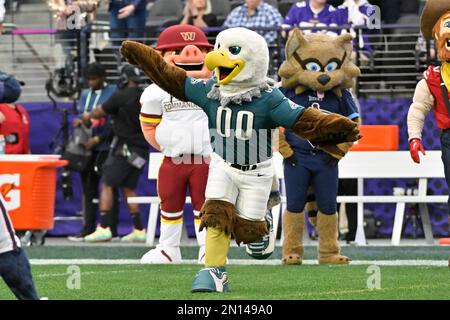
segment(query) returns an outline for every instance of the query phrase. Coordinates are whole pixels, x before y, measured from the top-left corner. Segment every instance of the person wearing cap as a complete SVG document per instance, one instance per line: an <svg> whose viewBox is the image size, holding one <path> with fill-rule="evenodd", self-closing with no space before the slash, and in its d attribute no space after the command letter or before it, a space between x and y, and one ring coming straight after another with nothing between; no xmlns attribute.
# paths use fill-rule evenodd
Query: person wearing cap
<svg viewBox="0 0 450 320"><path fill-rule="evenodd" d="M25 84L17 80L12 76L2 72L0 72L0 135L3 135L6 143L5 154L26 154L30 153L29 141L30 119L29 115L26 109L19 104L15 103L19 98L21 94L21 85Z"/></svg>
<svg viewBox="0 0 450 320"><path fill-rule="evenodd" d="M108 100L88 114L84 116L84 120L100 119L109 114L112 118L114 139L108 156L102 169L102 179L100 201L101 220L95 231L83 239L88 242L97 242L108 241L112 239L111 225L113 202L114 204L114 188L121 188L126 199L136 196L136 188L144 166L148 158L148 145L142 133L139 121L140 105L139 100L143 90L139 87L140 73L137 67L126 64L121 68L119 88ZM144 242L146 238L146 233L141 220L138 204L130 204L125 199L133 221L133 231L122 238L122 241L131 242Z"/></svg>
<svg viewBox="0 0 450 320"><path fill-rule="evenodd" d="M194 227L199 247L198 261L203 263L205 250L205 231L199 231L200 221L200 211L205 199L205 192L209 168L209 157L212 152L208 127L208 120L201 108L190 102L180 101L153 83L146 88L140 100L142 105L140 117L142 129L147 140L153 147L163 153L164 159L159 169L157 190L160 201L161 213L160 236L158 246L145 254L141 259L141 263L176 263L181 261L180 243L183 226L183 209L185 205L187 188L191 196L194 215ZM208 41L203 31L196 27L189 25L175 25L164 30L158 38L156 48L168 63L185 69L189 75L201 81L210 77L212 73L205 67L204 60L206 55L213 47Z"/></svg>
<svg viewBox="0 0 450 320"><path fill-rule="evenodd" d="M434 39L436 43L438 52L438 56L442 62L442 66L429 66L423 75L423 79L419 81L416 87L412 103L408 112L407 121L411 157L414 162L420 163L420 158L419 153L425 154L425 150L422 144L422 133L426 116L433 109L438 129L442 130L440 138L442 151L442 160L444 165L445 177L448 186L450 187L450 97L449 93L450 89L450 48L448 45L450 38L450 1L436 0L427 0L421 16L420 25L422 33L425 39L430 40ZM441 239L441 244L450 244L450 237ZM448 208L450 215L450 199L449 197Z"/></svg>

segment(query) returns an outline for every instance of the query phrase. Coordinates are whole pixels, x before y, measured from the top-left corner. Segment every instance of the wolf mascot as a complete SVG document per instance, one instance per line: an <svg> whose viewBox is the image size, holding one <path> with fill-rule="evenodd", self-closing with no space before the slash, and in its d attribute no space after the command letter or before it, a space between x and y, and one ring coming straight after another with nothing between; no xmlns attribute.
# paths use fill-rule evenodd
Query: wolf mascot
<svg viewBox="0 0 450 320"><path fill-rule="evenodd" d="M318 259L320 264L348 264L350 259L341 255L338 240L338 224L336 199L338 190L338 160L344 156L353 143L348 142L335 145L319 146L309 140L300 138L290 129L286 129L285 133L280 135L280 152L285 159L284 165L287 201L287 209L283 215L283 224L284 238L282 263L287 264L301 264L303 253L302 236L305 221L304 210L308 195L308 187L312 185L316 198L319 211L317 216L310 219L315 224L319 236ZM282 79L283 93L291 100L298 104L310 106L324 113L336 113L344 116L358 125L359 115L355 102L349 90L354 84L354 78L361 72L350 60L352 49L352 36L347 34L338 37L322 34L310 34L303 36L299 29L295 29L287 41L286 50L287 59L280 68L279 73Z"/></svg>

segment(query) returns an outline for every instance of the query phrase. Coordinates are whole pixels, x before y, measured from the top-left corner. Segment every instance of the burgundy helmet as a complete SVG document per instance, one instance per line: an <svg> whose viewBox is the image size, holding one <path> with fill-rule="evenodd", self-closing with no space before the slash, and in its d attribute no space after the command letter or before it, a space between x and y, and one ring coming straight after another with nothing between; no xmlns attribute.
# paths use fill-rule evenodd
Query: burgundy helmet
<svg viewBox="0 0 450 320"><path fill-rule="evenodd" d="M180 48L184 47L188 45L195 45L199 47L205 47L210 48L215 47L209 43L207 38L204 32L200 29L194 26L190 25L182 24L184 25L176 25L169 27L162 32L157 40L157 44L156 49L161 50L173 48Z"/></svg>

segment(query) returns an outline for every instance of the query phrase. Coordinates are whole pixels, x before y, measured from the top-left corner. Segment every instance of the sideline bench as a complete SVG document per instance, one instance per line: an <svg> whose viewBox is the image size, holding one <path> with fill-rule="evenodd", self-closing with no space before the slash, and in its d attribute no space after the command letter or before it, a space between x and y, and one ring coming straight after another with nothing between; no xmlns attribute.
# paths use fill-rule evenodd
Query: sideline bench
<svg viewBox="0 0 450 320"><path fill-rule="evenodd" d="M446 203L449 196L441 196L427 195L427 183L429 178L444 178L444 172L440 151L427 151L426 156L421 156L421 163L417 164L412 161L408 151L354 151L348 153L339 163L339 178L358 179L358 196L337 196L337 203L358 203L358 224L355 242L360 245L366 245L367 243L364 231L363 208L364 203L396 203L393 232L391 241L392 245L400 245L406 203L418 203L423 225L426 240L429 244L433 243L433 237L427 203ZM419 179L417 195L408 196L386 195L376 195L370 196L364 195L364 179L402 178ZM157 196L149 197L129 197L129 203L150 204L150 208L147 232L147 245L152 246L154 241L159 209L159 200ZM163 157L162 153L151 153L148 176L151 181L157 179L158 171ZM273 159L276 173L281 182L280 191L284 196L284 179L282 157L279 153L275 153ZM274 222L274 228L278 231L279 215L285 210L286 200L282 195L282 204L273 208ZM186 203L190 203L191 199L187 196Z"/></svg>

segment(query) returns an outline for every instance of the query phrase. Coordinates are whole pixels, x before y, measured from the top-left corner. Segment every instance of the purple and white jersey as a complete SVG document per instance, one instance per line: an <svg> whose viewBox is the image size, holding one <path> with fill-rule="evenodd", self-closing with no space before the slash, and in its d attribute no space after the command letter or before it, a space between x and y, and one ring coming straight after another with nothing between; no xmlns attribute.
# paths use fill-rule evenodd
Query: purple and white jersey
<svg viewBox="0 0 450 320"><path fill-rule="evenodd" d="M0 254L10 251L15 250L20 247L20 241L16 235L11 222L9 218L8 213L6 207L6 203L1 194L0 195Z"/></svg>
<svg viewBox="0 0 450 320"><path fill-rule="evenodd" d="M349 1L338 7L336 11L338 19L339 17L338 25L367 26L368 21L375 13L374 7L365 1L357 5ZM355 50L357 46L364 51L371 51L372 49L370 45L369 38L367 35L369 32L365 29L358 29L359 34L360 32L359 43L355 43ZM351 28L350 32L356 39L356 30L352 29Z"/></svg>
<svg viewBox="0 0 450 320"><path fill-rule="evenodd" d="M321 31L320 27L336 27L340 24L338 22L343 20L337 15L343 13L338 13L336 9L332 6L326 4L322 11L316 13L311 9L310 5L309 0L299 3L293 4L286 16L281 27L286 28L298 27L301 29L308 27L316 27L318 29L302 30L304 34ZM327 33L334 35L341 33L337 30L328 30L330 31L323 30Z"/></svg>
<svg viewBox="0 0 450 320"><path fill-rule="evenodd" d="M368 20L375 12L372 5L366 2L359 5L350 5L344 4L338 7L336 11L337 16L339 25L345 25L349 24L355 26L362 26L367 25Z"/></svg>

